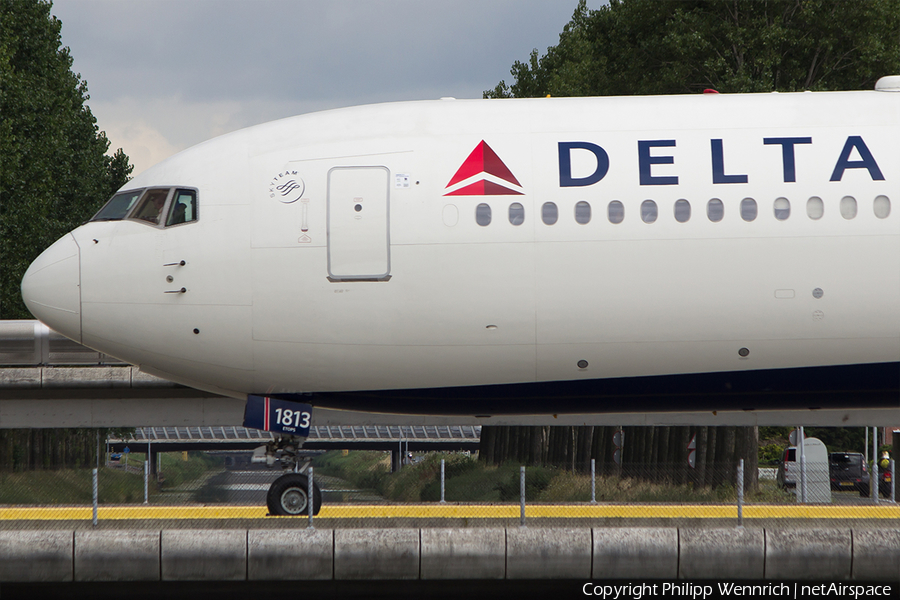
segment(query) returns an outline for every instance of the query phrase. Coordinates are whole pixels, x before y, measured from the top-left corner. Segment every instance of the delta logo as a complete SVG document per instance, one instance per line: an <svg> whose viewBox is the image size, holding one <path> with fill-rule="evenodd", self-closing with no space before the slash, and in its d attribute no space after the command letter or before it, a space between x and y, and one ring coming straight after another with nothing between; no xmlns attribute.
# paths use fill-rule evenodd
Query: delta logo
<svg viewBox="0 0 900 600"><path fill-rule="evenodd" d="M450 190L443 196L488 196L523 195L522 186L510 170L488 144L483 139L469 155L456 172L444 189Z"/></svg>

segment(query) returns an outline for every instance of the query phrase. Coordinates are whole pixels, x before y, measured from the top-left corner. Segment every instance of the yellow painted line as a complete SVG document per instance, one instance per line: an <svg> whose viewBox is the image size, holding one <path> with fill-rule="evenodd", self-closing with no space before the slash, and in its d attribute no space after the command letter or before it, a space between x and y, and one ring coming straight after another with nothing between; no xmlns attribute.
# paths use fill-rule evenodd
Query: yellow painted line
<svg viewBox="0 0 900 600"><path fill-rule="evenodd" d="M900 519L900 505L858 506L796 505L783 506L779 505L744 505L743 516L747 518L783 518L806 519Z"/></svg>
<svg viewBox="0 0 900 600"><path fill-rule="evenodd" d="M549 518L733 518L737 519L737 508L733 505L574 505L570 506L558 505L535 505L526 507L526 517Z"/></svg>
<svg viewBox="0 0 900 600"><path fill-rule="evenodd" d="M526 518L543 518L718 519L737 519L737 508L733 505L650 505L579 504L575 505L526 505ZM406 518L429 519L458 518L475 519L511 519L520 517L520 505L426 504L385 505L362 505L344 504L323 506L317 518L340 519ZM255 506L158 506L133 505L129 506L101 506L98 510L98 520L150 520L261 519L267 516L267 507ZM744 505L743 516L749 519L900 519L900 505L886 506ZM40 520L92 520L92 508L88 506L64 507L0 507L0 520Z"/></svg>
<svg viewBox="0 0 900 600"><path fill-rule="evenodd" d="M40 508L32 507L30 508L0 508L0 520L77 520L92 519L92 507L64 507Z"/></svg>
<svg viewBox="0 0 900 600"><path fill-rule="evenodd" d="M505 518L517 518L520 514L520 507L516 505L464 505L450 504L438 505L341 505L323 506L318 516L324 518L346 519L357 518Z"/></svg>

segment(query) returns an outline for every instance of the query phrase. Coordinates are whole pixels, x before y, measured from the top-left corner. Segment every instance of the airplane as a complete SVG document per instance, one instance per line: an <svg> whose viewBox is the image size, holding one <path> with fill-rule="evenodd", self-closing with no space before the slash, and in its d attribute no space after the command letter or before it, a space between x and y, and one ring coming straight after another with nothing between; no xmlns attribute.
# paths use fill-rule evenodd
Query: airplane
<svg viewBox="0 0 900 600"><path fill-rule="evenodd" d="M23 299L36 318L73 340L130 363L153 375L246 403L244 423L286 434L265 456L296 467L296 438L310 422L338 424L389 417L396 422L453 421L480 424L783 424L801 421L840 426L900 421L900 78L889 75L869 91L626 97L416 101L329 110L254 126L199 144L154 166L127 183L93 218L60 239L35 260L22 280ZM290 494L305 507L304 479L296 473L270 490L270 510L292 515Z"/></svg>

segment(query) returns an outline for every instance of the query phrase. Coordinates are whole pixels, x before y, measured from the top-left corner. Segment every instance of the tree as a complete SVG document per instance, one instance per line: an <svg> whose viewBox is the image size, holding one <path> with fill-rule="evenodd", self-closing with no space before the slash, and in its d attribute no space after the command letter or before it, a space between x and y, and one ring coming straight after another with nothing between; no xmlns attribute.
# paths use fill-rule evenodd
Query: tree
<svg viewBox="0 0 900 600"><path fill-rule="evenodd" d="M900 0L873 0L865 2L835 2L831 0L768 0L764 2L741 2L737 0L685 0L678 2L660 2L653 0L615 0L597 10L588 10L581 0L570 23L565 26L557 46L550 47L542 58L534 50L526 63L516 61L510 71L516 81L509 87L504 81L485 93L485 98L519 97L695 93L711 87L721 92L749 92L871 89L880 76L900 73Z"/></svg>
<svg viewBox="0 0 900 600"><path fill-rule="evenodd" d="M752 2L733 0L683 0L675 3L652 0L614 0L597 10L588 10L584 0L580 0L571 21L564 27L558 42L542 56L534 49L526 62L514 62L512 86L503 81L484 93L485 98L696 93L710 87L722 92L751 92L871 89L880 76L900 73L900 0L872 0L865 2L835 2L831 0L771 0ZM712 486L734 482L736 461L745 459L745 489L752 491L756 485L759 433L754 427L625 427L620 471L638 470L654 478L662 465L676 466L674 478ZM548 428L541 432L526 427L482 428L482 460L496 464L508 461L535 464L552 464L585 470L593 457L602 473L613 468L612 427ZM696 434L695 469L686 471L687 443ZM543 444L543 451L521 452L531 444ZM852 446L851 440L842 438L840 445Z"/></svg>
<svg viewBox="0 0 900 600"><path fill-rule="evenodd" d="M109 143L104 133L99 132L88 105L87 83L71 71L72 61L68 48L61 46L61 22L50 14L51 3L40 0L0 0L0 256L3 260L0 275L0 318L31 318L21 299L19 289L21 278L31 261L51 243L86 220L126 181L133 168L121 148L113 157L106 155Z"/></svg>
<svg viewBox="0 0 900 600"><path fill-rule="evenodd" d="M0 0L0 319L31 318L20 297L20 281L29 264L44 248L91 216L120 187L126 183L133 168L121 148L111 157L105 154L110 144L85 103L89 99L86 82L71 71L72 61L67 48L61 46L61 22L50 14L51 3L39 0ZM91 466L96 462L97 431L84 429L36 430L3 430L0 434L0 470Z"/></svg>

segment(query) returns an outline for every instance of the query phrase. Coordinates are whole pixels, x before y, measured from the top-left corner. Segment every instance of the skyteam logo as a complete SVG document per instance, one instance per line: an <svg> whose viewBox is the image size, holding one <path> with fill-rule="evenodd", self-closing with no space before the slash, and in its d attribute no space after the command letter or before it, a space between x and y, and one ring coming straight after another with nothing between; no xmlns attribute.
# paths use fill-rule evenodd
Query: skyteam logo
<svg viewBox="0 0 900 600"><path fill-rule="evenodd" d="M521 185L509 169L486 142L482 140L458 169L445 188L449 190L444 196L484 196L523 195Z"/></svg>

